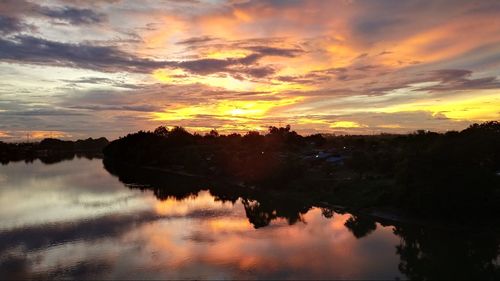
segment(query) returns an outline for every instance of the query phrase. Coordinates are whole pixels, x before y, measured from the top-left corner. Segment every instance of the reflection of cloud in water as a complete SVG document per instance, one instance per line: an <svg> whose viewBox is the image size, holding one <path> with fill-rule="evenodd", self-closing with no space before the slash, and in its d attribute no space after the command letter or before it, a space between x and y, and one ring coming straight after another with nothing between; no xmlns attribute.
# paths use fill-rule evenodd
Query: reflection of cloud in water
<svg viewBox="0 0 500 281"><path fill-rule="evenodd" d="M283 220L276 222L284 227L271 227L254 230L245 217L236 218L232 220L229 227L211 227L215 225L224 225L227 218L210 218L200 221L200 225L190 225L178 231L178 221L164 221L160 223L146 225L141 229L143 237L148 237L144 241L144 252L156 251L156 267L173 267L187 275L195 264L202 264L214 267L228 278L246 276L255 276L265 278L326 278L361 278L365 276L375 276L381 278L393 278L397 276L397 259L393 250L397 240L390 231L382 231L369 236L366 241L358 240L344 227L332 232L330 225L343 225L349 215L336 216L331 223L322 217L319 209L315 209L306 214L307 224L298 224L286 227ZM388 253L372 252L364 252L359 248L378 243ZM210 243L192 243L197 239L185 240L175 243L181 237L187 237L195 235L202 242L210 241ZM373 258L380 260L383 270L370 267ZM356 255L355 252L363 252L361 256ZM243 226L233 228L234 225Z"/></svg>
<svg viewBox="0 0 500 281"><path fill-rule="evenodd" d="M51 223L76 220L108 214L118 211L124 211L129 212L146 210L151 208L149 203L144 200L145 195L140 192L124 188L122 184L105 171L100 160L90 160L83 158L51 165L45 165L38 161L31 164L15 163L0 167L0 177L5 179L0 188L0 229L3 229L41 223Z"/></svg>
<svg viewBox="0 0 500 281"><path fill-rule="evenodd" d="M160 200L152 199L152 203L156 212L161 215L182 215L187 214L195 210L205 210L218 209L231 210L233 205L229 203L215 202L213 196L212 197L208 191L200 191L197 195L191 196L184 200L178 200L174 198L169 198L164 200Z"/></svg>
<svg viewBox="0 0 500 281"><path fill-rule="evenodd" d="M442 277L458 264L464 264L457 274L486 276L499 267L492 262L498 258L498 239L495 235L463 237L441 231L376 222L370 218L357 215L335 213L332 209L311 207L301 200L252 194L243 195L222 188L203 191L196 181L169 178L165 181L153 181L143 186L142 190L129 189L117 180L140 182L152 175L140 176L116 171L118 179L102 170L101 161L82 161L77 160L46 166L36 162L29 167L29 173L23 175L24 164L1 167L0 175L5 177L7 185L0 186L0 210L8 213L0 213L0 276L9 278L130 279L195 279L254 278L277 279L283 278L376 279L405 278L400 271L415 278ZM86 177L90 177L88 183L81 183Z"/></svg>

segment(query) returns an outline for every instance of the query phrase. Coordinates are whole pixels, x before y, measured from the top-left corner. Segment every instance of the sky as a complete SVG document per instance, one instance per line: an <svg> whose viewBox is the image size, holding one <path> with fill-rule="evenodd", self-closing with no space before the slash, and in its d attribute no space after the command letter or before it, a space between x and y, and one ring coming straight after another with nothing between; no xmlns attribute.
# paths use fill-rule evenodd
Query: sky
<svg viewBox="0 0 500 281"><path fill-rule="evenodd" d="M420 129L436 131L461 130L473 123L500 119L500 1L396 1L343 0L321 1L270 0L264 1L226 0L92 0L56 0L52 1L0 0L0 141L14 141L52 137L72 139L104 136L112 139L139 130L151 130L160 125L185 127L192 132L202 133L215 129L222 133L257 131L265 132L267 127L290 124L293 130L303 134L320 133L352 134L407 133Z"/></svg>

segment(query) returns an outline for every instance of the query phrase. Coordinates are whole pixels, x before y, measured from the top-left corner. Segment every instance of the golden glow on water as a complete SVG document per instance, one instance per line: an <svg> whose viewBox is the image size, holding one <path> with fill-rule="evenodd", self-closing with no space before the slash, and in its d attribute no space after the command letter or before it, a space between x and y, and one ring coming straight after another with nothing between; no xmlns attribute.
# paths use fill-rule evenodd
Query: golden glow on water
<svg viewBox="0 0 500 281"><path fill-rule="evenodd" d="M174 198L170 198L165 200L152 199L151 202L154 207L156 213L160 215L169 216L174 216L185 215L195 211L211 209L230 209L232 205L228 204L223 204L219 202L215 202L210 194L206 191L201 191L198 195L194 196L192 200L188 199L182 200L178 200Z"/></svg>
<svg viewBox="0 0 500 281"><path fill-rule="evenodd" d="M208 223L212 231L217 232L224 232L228 231L232 232L243 231L248 231L253 229L253 227L248 220L249 219L241 218L222 218L220 219L210 220Z"/></svg>
<svg viewBox="0 0 500 281"><path fill-rule="evenodd" d="M270 273L286 269L292 269L298 276L307 277L299 272L307 272L309 278L323 276L329 276L333 278L362 276L363 267L367 261L365 258L374 258L389 263L393 262L381 253L370 255L361 258L354 255L362 250L361 246L344 225L349 215L335 215L330 221L323 218L319 209L312 209L303 218L308 224L299 223L293 226L288 226L286 222L281 220L274 222L272 227L254 230L246 219L231 219L219 218L209 219L193 229L202 230L205 235L196 237L197 241L206 241L196 246L187 241L177 245L171 242L184 235L175 222L169 222L139 229L145 231L144 236L151 237L144 246L146 251L149 249L164 253L158 257L157 263L182 268L190 262L202 262L208 265L226 265L239 271L264 272ZM393 234L390 227L384 228L379 225L380 230L370 240L389 245L396 242L390 238ZM242 205L236 204L235 209L240 209Z"/></svg>

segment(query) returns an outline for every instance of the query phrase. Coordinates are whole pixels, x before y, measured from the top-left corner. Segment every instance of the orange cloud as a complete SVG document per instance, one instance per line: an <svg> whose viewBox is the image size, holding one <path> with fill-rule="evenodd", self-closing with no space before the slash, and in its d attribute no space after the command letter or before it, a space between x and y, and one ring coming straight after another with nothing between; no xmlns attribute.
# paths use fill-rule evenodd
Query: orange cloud
<svg viewBox="0 0 500 281"><path fill-rule="evenodd" d="M10 132L4 131L0 131L0 138L7 138L12 136L8 133Z"/></svg>

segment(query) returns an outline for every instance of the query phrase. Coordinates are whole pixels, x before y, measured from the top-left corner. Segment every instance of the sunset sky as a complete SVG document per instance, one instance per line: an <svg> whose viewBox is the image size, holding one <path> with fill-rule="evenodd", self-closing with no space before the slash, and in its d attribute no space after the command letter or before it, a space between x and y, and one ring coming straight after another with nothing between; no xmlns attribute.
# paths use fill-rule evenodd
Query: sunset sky
<svg viewBox="0 0 500 281"><path fill-rule="evenodd" d="M215 128L222 133L264 130L270 125L291 125L294 130L304 134L319 132L343 134L405 133L420 129L439 131L460 130L475 122L500 119L500 1L361 1L355 0L321 1L270 0L266 1L226 0L165 0L161 1L93 0L28 1L24 0L0 0L0 141L24 140L29 131L31 138L56 137L73 139L104 136L112 139L141 129L150 130L160 125L186 127L189 131L203 133Z"/></svg>

